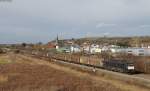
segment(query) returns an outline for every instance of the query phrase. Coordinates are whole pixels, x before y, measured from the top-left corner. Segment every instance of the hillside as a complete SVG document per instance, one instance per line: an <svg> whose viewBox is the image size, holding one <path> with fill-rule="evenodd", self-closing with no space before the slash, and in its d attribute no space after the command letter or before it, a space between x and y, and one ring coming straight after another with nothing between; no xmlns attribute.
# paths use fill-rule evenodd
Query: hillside
<svg viewBox="0 0 150 91"><path fill-rule="evenodd" d="M138 46L136 45L141 46L142 43L144 47L145 46L146 46L150 45L150 37L148 36L143 36L139 37L138 36L134 37L100 37L86 38L81 38L74 41L78 44L81 44L85 42L91 43L104 44L115 44L123 46Z"/></svg>

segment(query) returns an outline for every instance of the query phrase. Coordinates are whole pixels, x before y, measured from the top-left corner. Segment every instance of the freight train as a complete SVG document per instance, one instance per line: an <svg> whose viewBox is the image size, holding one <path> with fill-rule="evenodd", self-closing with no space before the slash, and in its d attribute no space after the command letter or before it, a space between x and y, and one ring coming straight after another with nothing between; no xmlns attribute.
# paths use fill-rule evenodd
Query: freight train
<svg viewBox="0 0 150 91"><path fill-rule="evenodd" d="M32 52L31 54L37 57L46 57L52 59L63 61L67 62L72 63L83 65L89 66L94 68L96 68L94 67L108 70L124 73L134 73L135 71L134 63L130 61L120 60L103 60L99 58L91 57L87 57L87 56L85 57L77 55L65 54L53 54L52 52L52 54L45 52Z"/></svg>
<svg viewBox="0 0 150 91"><path fill-rule="evenodd" d="M91 66L95 68L95 67L104 69L118 72L125 73L135 73L135 69L133 61L119 60L102 60L104 61L100 60L96 60L96 59L94 60L93 58L89 59L88 58L83 61L82 59L81 61L82 57L71 56L67 56L65 55L60 57L58 57L54 56L56 57L53 57L53 59L61 60L63 61L79 64L84 65Z"/></svg>
<svg viewBox="0 0 150 91"><path fill-rule="evenodd" d="M79 64L88 66L92 67L96 68L95 67L104 69L118 72L125 73L134 73L135 71L134 63L130 61L122 60L100 60L97 58L94 59L93 57L83 57L75 55L63 54L57 54L49 55L46 53L42 54L44 53L36 53L37 56L51 57L49 58L59 60L71 63Z"/></svg>

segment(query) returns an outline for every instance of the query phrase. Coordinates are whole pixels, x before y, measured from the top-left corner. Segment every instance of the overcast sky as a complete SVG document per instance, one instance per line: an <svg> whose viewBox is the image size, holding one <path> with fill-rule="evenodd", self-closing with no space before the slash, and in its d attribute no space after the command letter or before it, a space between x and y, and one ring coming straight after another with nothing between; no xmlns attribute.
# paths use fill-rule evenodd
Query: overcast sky
<svg viewBox="0 0 150 91"><path fill-rule="evenodd" d="M57 36L57 34L62 38L75 38L89 36L89 37L94 36L105 36L103 35L112 36L129 36L134 35L132 36L141 35L150 35L150 0L12 0L10 3L9 0L5 1L0 1L0 43L5 43L28 42L37 42L39 41L46 42L53 39Z"/></svg>

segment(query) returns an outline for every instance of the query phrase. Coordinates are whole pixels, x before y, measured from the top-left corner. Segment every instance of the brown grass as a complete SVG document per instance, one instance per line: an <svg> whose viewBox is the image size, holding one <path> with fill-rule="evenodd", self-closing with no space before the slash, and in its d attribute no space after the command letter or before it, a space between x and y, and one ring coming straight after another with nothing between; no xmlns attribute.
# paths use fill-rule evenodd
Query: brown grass
<svg viewBox="0 0 150 91"><path fill-rule="evenodd" d="M72 69L67 68L59 66L59 65L49 63L45 61L23 56L17 56L12 54L4 58L8 60L9 60L13 61L11 63L7 64L0 65L0 74L1 78L0 79L2 79L0 83L0 91L139 91L147 91L149 90L144 90L139 88L133 87L126 84L122 84L118 83L113 80L112 81L102 78L104 77L99 77L88 75L88 73L75 71Z"/></svg>
<svg viewBox="0 0 150 91"><path fill-rule="evenodd" d="M0 91L121 91L119 88L115 87L110 84L104 83L103 82L99 83L93 81L87 77L79 77L72 74L66 73L65 71L61 71L57 69L55 69L47 65L40 64L36 64L36 62L31 62L31 65L29 60L26 61L28 62L23 62L26 60L22 60L22 64L20 59L16 57L17 58L12 58L13 60L17 59L15 60L19 59L19 61L16 61L10 64L0 65Z"/></svg>
<svg viewBox="0 0 150 91"><path fill-rule="evenodd" d="M0 75L0 83L7 82L8 80L8 76Z"/></svg>

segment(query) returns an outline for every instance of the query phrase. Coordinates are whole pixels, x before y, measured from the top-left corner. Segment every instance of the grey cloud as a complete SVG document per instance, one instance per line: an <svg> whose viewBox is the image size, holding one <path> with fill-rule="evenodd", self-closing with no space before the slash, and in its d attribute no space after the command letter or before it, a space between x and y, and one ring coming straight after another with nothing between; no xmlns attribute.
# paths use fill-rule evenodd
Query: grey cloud
<svg viewBox="0 0 150 91"><path fill-rule="evenodd" d="M108 24L104 23L100 23L96 25L96 28L109 27L113 27L117 25L115 24Z"/></svg>
<svg viewBox="0 0 150 91"><path fill-rule="evenodd" d="M140 28L150 28L150 25L140 25Z"/></svg>
<svg viewBox="0 0 150 91"><path fill-rule="evenodd" d="M78 37L82 37L86 35L86 33L90 32L94 33L91 35L104 35L105 33L109 33L109 35L114 35L112 36L119 35L141 35L150 34L149 30L150 28L146 26L150 24L150 0L14 0L10 3L4 3L0 2L0 13L1 11L0 18L0 35L4 35L3 40L1 36L0 37L0 42L15 42L9 39L13 39L17 41L31 41L29 42L42 41L47 42L48 40L53 39L58 34L63 35L64 38ZM143 26L147 28L142 28L138 26Z"/></svg>

